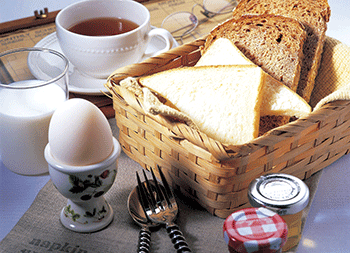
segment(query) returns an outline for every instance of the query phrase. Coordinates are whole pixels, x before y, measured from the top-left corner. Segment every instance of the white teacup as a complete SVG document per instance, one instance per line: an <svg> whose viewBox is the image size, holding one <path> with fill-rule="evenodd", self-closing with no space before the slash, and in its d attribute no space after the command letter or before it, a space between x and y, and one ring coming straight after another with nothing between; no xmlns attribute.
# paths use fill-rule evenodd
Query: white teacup
<svg viewBox="0 0 350 253"><path fill-rule="evenodd" d="M162 53L170 49L173 45L173 38L167 30L160 28L156 28L152 29L150 23L150 14L147 8L138 2L127 0L87 0L81 2L75 3L61 10L56 18L56 30L59 43L64 54L79 71L96 78L106 78L114 71L119 68L139 61L144 55L147 48L148 44L153 36L161 36L167 45L161 50L152 54L151 56ZM80 22L101 17L108 17L126 19L135 23L139 26L131 31L116 35L98 36L93 36L83 35L69 31L70 28Z"/></svg>

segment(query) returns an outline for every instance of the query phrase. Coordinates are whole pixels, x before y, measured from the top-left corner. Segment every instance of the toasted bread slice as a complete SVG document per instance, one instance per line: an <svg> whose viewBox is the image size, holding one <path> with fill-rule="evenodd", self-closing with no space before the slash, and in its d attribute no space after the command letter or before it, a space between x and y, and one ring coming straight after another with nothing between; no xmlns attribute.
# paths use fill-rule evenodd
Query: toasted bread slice
<svg viewBox="0 0 350 253"><path fill-rule="evenodd" d="M243 16L247 15L272 14L289 17L299 21L306 28L307 36L303 49L304 58L301 67L301 72L300 79L297 90L297 93L309 103L315 80L321 59L327 26L330 16L330 9L327 0L314 0L310 1L300 0L241 0L233 12L233 18L238 19ZM283 52L281 52L278 56L283 57Z"/></svg>

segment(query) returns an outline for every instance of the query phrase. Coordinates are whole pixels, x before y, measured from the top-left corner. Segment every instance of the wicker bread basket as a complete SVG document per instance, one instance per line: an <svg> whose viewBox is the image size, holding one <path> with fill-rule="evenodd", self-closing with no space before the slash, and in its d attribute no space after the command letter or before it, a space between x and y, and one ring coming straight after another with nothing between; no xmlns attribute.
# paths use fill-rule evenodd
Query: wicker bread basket
<svg viewBox="0 0 350 253"><path fill-rule="evenodd" d="M350 101L337 101L326 104L320 109L312 113L306 118L299 119L286 125L274 129L262 136L245 145L227 146L210 138L204 134L187 126L183 123L162 117L146 114L143 108L143 101L134 94L120 86L119 82L128 76L137 77L148 75L165 70L185 66L193 66L201 56L199 48L205 41L204 37L193 42L173 49L168 52L149 59L141 63L131 65L118 70L111 75L106 85L112 95L116 121L119 128L119 140L125 153L132 159L139 163L144 169L154 168L159 165L172 182L172 186L196 201L212 214L224 219L235 210L248 206L247 187L252 180L264 174L280 172L290 174L302 179L306 179L316 172L332 163L348 152L350 145Z"/></svg>

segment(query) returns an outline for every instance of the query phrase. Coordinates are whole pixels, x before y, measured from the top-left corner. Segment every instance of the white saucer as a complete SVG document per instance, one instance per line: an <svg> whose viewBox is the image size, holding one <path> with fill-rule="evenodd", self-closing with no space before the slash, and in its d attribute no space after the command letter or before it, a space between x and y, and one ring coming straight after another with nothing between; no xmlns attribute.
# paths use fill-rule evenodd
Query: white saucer
<svg viewBox="0 0 350 253"><path fill-rule="evenodd" d="M69 91L75 93L89 95L101 95L108 92L104 85L106 83L106 79L99 79L91 77L81 73L70 63L69 66ZM54 32L41 40L34 46L37 47L52 49L61 53L63 53L57 39L56 32ZM160 50L165 47L165 43L161 37L155 36L157 37L153 37L146 50L145 55L149 55L154 52ZM40 73L34 70L32 74L37 78L40 78ZM177 47L179 43L177 43L174 38L173 47ZM148 57L144 56L141 60L142 61Z"/></svg>

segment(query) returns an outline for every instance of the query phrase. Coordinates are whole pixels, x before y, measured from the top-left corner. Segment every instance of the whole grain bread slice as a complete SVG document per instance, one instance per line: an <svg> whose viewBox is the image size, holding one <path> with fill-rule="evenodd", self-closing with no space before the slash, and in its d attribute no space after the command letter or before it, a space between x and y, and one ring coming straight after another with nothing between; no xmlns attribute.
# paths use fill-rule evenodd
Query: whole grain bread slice
<svg viewBox="0 0 350 253"><path fill-rule="evenodd" d="M330 16L330 7L328 4L327 0L262 0L241 0L233 12L233 18L237 19L245 15L275 14L292 18L297 20L303 24L307 32L307 38L303 50L304 58L302 64L300 79L297 90L297 93L309 103L315 80L320 63L327 26Z"/></svg>
<svg viewBox="0 0 350 253"><path fill-rule="evenodd" d="M255 64L261 67L267 73L284 84L292 90L296 91L298 86L303 56L303 48L306 37L306 33L303 26L299 22L294 19L286 17L269 14L262 15L250 15L240 16L236 19L230 19L214 28L208 36L204 45L201 50L202 56L213 42L219 38L226 38L231 40L243 54Z"/></svg>

